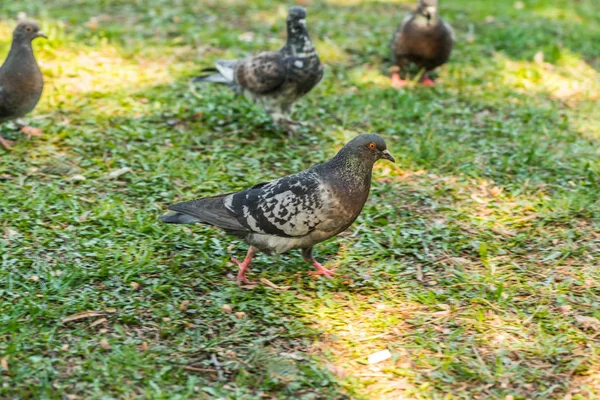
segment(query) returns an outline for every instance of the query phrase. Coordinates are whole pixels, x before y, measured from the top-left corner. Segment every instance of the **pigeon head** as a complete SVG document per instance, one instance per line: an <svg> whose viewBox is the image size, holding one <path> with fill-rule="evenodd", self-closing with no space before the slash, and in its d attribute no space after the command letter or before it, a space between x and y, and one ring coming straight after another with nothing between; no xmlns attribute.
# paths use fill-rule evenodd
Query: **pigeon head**
<svg viewBox="0 0 600 400"><path fill-rule="evenodd" d="M361 134L350 141L339 151L335 158L339 161L343 160L345 165L358 166L366 168L370 171L374 163L380 159L385 159L395 163L395 159L388 150L384 139L376 134Z"/></svg>
<svg viewBox="0 0 600 400"><path fill-rule="evenodd" d="M437 14L437 8L438 4L437 0L419 0L417 10L417 14L420 14L428 20L434 19Z"/></svg>
<svg viewBox="0 0 600 400"><path fill-rule="evenodd" d="M314 47L309 37L306 22L306 18L307 14L305 9L302 7L294 6L289 9L287 20L287 29L288 37L286 46L296 54L306 54L314 52Z"/></svg>
<svg viewBox="0 0 600 400"><path fill-rule="evenodd" d="M42 32L38 23L34 21L28 20L21 20L18 24L13 33L13 40L19 42L27 42L29 43L36 38L40 37L47 38L47 36Z"/></svg>

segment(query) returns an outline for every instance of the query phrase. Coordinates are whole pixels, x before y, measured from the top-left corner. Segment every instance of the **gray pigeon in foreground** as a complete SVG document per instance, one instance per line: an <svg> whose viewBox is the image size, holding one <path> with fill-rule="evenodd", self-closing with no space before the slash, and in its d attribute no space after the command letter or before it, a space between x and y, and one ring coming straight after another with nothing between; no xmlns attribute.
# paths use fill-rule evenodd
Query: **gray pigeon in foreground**
<svg viewBox="0 0 600 400"><path fill-rule="evenodd" d="M323 69L316 51L310 39L306 25L306 11L303 7L294 6L289 9L287 20L287 44L278 51L266 52L241 60L227 60L217 61L216 68L203 70L217 72L212 74L192 78L192 82L209 82L227 85L237 93L256 103L261 104L274 121L284 127L289 132L293 133L292 125L298 124L291 119L294 103L317 85L323 76Z"/></svg>
<svg viewBox="0 0 600 400"><path fill-rule="evenodd" d="M47 38L41 30L37 22L24 20L19 22L13 33L13 41L8 55L4 63L0 68L0 123L22 117L34 109L40 99L43 89L43 77L33 53L32 40L39 37ZM5 139L0 136L0 144L8 149L10 145Z"/></svg>
<svg viewBox="0 0 600 400"><path fill-rule="evenodd" d="M447 62L453 47L453 29L441 19L437 10L437 0L419 0L416 11L408 15L402 22L394 34L392 40L392 57L395 71L392 76L392 86L397 87L405 86L408 82L400 77L400 73L404 73L411 62L420 69L424 71L420 81L427 86L433 86L434 82L428 77L427 73Z"/></svg>
<svg viewBox="0 0 600 400"><path fill-rule="evenodd" d="M180 224L203 223L220 227L228 233L240 238L251 246L243 262L231 258L240 268L237 278L238 284L245 283L250 284L245 275L251 261L257 251L282 253L295 248L301 248L303 259L318 269L311 274L330 276L335 272L325 268L312 257L313 246L340 233L349 227L360 214L370 191L372 168L376 161L383 158L395 162L381 137L374 134L362 134L347 143L333 159L301 172L269 182L261 183L243 191L179 203L168 207L173 213L160 216L159 220L168 223Z"/></svg>

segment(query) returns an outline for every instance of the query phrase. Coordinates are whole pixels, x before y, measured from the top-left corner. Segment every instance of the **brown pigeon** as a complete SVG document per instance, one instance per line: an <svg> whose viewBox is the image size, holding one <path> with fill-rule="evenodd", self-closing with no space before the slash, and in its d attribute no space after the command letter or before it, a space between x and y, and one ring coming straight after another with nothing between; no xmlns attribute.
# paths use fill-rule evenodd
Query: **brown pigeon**
<svg viewBox="0 0 600 400"><path fill-rule="evenodd" d="M32 42L35 38L42 37L47 38L45 34L41 31L38 22L24 20L19 22L13 33L12 44L8 55L4 63L0 68L0 123L22 117L34 109L40 99L43 89L43 77L33 53ZM10 148L9 142L0 136L0 144L6 148ZM33 134L33 130L29 129L29 134Z"/></svg>
<svg viewBox="0 0 600 400"><path fill-rule="evenodd" d="M237 93L262 106L275 122L281 125L290 133L294 132L292 126L299 124L291 119L294 103L314 88L321 81L323 74L323 67L308 33L306 25L306 10L298 6L294 6L289 9L287 20L287 44L278 51L266 52L241 60L225 60L217 61L216 68L204 69L215 73L193 78L192 82L205 82L222 84L230 87Z"/></svg>
<svg viewBox="0 0 600 400"><path fill-rule="evenodd" d="M451 27L440 18L437 9L437 0L419 0L417 9L403 20L393 36L391 45L394 70L392 77L392 86L397 87L405 86L408 82L400 77L400 73L405 73L408 66L413 63L422 71L421 82L427 86L433 86L434 82L429 77L427 73L447 62L453 47L453 32Z"/></svg>
<svg viewBox="0 0 600 400"><path fill-rule="evenodd" d="M164 223L181 224L203 223L216 226L248 243L250 247L244 262L231 258L239 267L238 284L245 283L250 284L245 275L251 261L257 251L282 253L292 249L302 249L303 259L318 269L312 274L330 276L335 272L325 268L315 260L312 253L313 246L346 230L360 214L369 194L373 164L380 159L396 162L387 149L384 139L375 134L364 134L358 136L346 144L333 159L298 173L269 182L264 182L243 191L174 204L168 209L175 212L158 217Z"/></svg>

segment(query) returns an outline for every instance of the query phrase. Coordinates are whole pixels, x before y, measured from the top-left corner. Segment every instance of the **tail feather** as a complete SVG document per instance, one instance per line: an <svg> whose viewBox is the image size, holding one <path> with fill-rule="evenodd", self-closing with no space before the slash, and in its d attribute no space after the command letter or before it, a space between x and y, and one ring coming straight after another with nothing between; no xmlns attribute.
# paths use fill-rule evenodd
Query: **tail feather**
<svg viewBox="0 0 600 400"><path fill-rule="evenodd" d="M206 74L204 74L194 78L192 78L192 82L205 82L223 84L231 86L234 85L235 77L235 68L238 62L237 60L221 60L216 62L215 67L205 68L200 71Z"/></svg>
<svg viewBox="0 0 600 400"><path fill-rule="evenodd" d="M169 213L171 214L166 214L158 217L159 220L166 223L175 224L192 224L202 222L196 218L189 215L178 213Z"/></svg>
<svg viewBox="0 0 600 400"><path fill-rule="evenodd" d="M169 223L195 223L200 222L216 226L226 230L235 231L243 231L247 230L237 219L235 215L224 206L224 198L228 195L211 197L174 204L167 208L176 214L168 214L158 218L162 221Z"/></svg>

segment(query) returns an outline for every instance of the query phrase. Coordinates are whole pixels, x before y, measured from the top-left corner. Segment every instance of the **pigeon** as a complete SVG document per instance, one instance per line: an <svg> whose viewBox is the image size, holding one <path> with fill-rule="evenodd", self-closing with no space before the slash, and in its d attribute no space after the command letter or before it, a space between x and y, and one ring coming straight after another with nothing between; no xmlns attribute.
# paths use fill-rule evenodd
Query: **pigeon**
<svg viewBox="0 0 600 400"><path fill-rule="evenodd" d="M408 15L402 22L394 34L391 43L394 68L392 79L392 86L398 87L406 86L408 82L400 77L400 72L405 72L409 64L413 63L422 71L421 82L427 86L433 86L434 82L428 77L427 73L447 62L453 47L454 38L452 28L440 18L437 9L437 0L419 0L416 11Z"/></svg>
<svg viewBox="0 0 600 400"><path fill-rule="evenodd" d="M333 159L298 173L268 182L264 182L242 191L173 204L167 208L175 212L160 216L159 220L166 223L179 224L203 223L219 227L226 232L243 240L250 245L244 262L231 258L239 267L237 278L238 286L243 283L254 285L244 276L256 251L282 253L292 249L302 249L303 259L318 269L310 274L331 277L335 271L327 269L313 258L313 246L346 230L360 214L369 194L373 164L380 159L396 162L387 149L384 139L375 134L362 134L349 141Z"/></svg>
<svg viewBox="0 0 600 400"><path fill-rule="evenodd" d="M289 9L287 20L287 43L278 51L264 52L242 60L222 60L216 62L216 68L210 68L202 71L213 73L193 78L191 82L206 82L222 84L227 86L234 90L237 94L241 94L251 101L260 104L276 123L284 127L291 135L295 131L293 126L300 124L291 119L294 103L309 92L319 83L323 76L323 67L313 44L309 36L306 24L306 10L298 6L294 6Z"/></svg>
<svg viewBox="0 0 600 400"><path fill-rule="evenodd" d="M0 123L19 118L25 115L34 109L40 99L43 88L43 77L33 53L32 42L37 37L47 38L45 34L41 31L38 22L24 20L19 22L13 33L13 41L8 55L4 63L0 68ZM0 136L0 144L10 150L10 143Z"/></svg>

